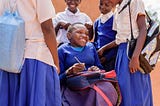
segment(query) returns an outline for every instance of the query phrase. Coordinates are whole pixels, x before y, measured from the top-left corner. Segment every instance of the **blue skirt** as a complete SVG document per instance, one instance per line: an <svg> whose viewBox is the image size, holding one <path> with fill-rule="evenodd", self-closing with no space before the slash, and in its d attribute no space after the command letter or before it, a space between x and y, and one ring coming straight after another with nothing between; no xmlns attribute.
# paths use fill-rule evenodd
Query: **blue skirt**
<svg viewBox="0 0 160 106"><path fill-rule="evenodd" d="M127 43L123 43L119 45L119 47L117 57L115 70L116 70L117 75L120 87L120 88L122 95L122 101L121 106L153 106L152 95L151 83L150 76L149 74L143 74L139 71L138 71L135 73L134 74L130 73L128 65L129 65L129 59L127 57L126 53Z"/></svg>
<svg viewBox="0 0 160 106"><path fill-rule="evenodd" d="M21 72L20 74L16 74L10 73L0 70L0 106L61 106L61 100L60 89L59 78L55 68L40 61L32 59L26 59Z"/></svg>

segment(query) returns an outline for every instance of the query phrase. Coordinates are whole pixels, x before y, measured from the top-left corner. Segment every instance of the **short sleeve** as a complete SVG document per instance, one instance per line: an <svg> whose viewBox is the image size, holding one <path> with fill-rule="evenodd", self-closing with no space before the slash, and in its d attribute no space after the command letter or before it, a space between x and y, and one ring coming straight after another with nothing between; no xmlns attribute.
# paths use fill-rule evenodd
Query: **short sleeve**
<svg viewBox="0 0 160 106"><path fill-rule="evenodd" d="M53 25L56 26L57 26L58 23L60 19L59 18L59 14L58 14L53 18L52 19Z"/></svg>
<svg viewBox="0 0 160 106"><path fill-rule="evenodd" d="M55 26L57 26L58 23L61 22L67 23L68 22L64 20L65 18L65 13L63 12L59 12L59 14L58 12L54 18L52 18L53 24Z"/></svg>
<svg viewBox="0 0 160 106"><path fill-rule="evenodd" d="M5 10L6 6L5 8L5 3L8 1L5 0L0 0L0 17L2 15Z"/></svg>
<svg viewBox="0 0 160 106"><path fill-rule="evenodd" d="M92 25L93 23L90 17L86 14L85 13L86 21L85 23Z"/></svg>
<svg viewBox="0 0 160 106"><path fill-rule="evenodd" d="M37 5L36 3L36 9L38 17L38 18L40 22L41 23L49 19L52 19L55 15L55 10L51 0L38 0L36 1Z"/></svg>
<svg viewBox="0 0 160 106"><path fill-rule="evenodd" d="M145 15L145 8L144 4L142 0L133 0L133 2L131 2L131 9L132 13L135 18L133 18L137 20L138 15Z"/></svg>
<svg viewBox="0 0 160 106"><path fill-rule="evenodd" d="M60 19L59 18L59 13L57 14L56 15L54 18L52 18L53 25L56 26L57 26L58 23Z"/></svg>
<svg viewBox="0 0 160 106"><path fill-rule="evenodd" d="M0 17L2 14L3 10L2 6L3 8L2 1L3 0L0 0Z"/></svg>

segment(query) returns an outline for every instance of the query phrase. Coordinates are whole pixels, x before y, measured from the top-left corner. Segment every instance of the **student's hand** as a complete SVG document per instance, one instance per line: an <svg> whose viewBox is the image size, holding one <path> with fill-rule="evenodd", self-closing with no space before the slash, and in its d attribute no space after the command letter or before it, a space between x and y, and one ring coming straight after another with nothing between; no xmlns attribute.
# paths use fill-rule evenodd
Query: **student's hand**
<svg viewBox="0 0 160 106"><path fill-rule="evenodd" d="M83 63L76 63L66 71L67 76L68 75L75 74L84 70L85 68L85 64Z"/></svg>
<svg viewBox="0 0 160 106"><path fill-rule="evenodd" d="M129 68L131 73L134 73L140 69L139 57L137 55L136 57L132 57L129 63Z"/></svg>
<svg viewBox="0 0 160 106"><path fill-rule="evenodd" d="M86 23L85 22L85 26L88 30L89 29L93 27L93 25Z"/></svg>
<svg viewBox="0 0 160 106"><path fill-rule="evenodd" d="M97 52L100 59L102 56L104 51L103 48L100 48Z"/></svg>
<svg viewBox="0 0 160 106"><path fill-rule="evenodd" d="M93 38L94 33L93 29L93 25L90 23L86 23L84 24L85 26L88 30L89 41L90 40L94 39Z"/></svg>
<svg viewBox="0 0 160 106"><path fill-rule="evenodd" d="M64 29L67 30L69 26L70 25L72 24L68 23L60 22L60 26Z"/></svg>
<svg viewBox="0 0 160 106"><path fill-rule="evenodd" d="M56 65L55 69L56 68L58 75L60 72L59 66L57 67Z"/></svg>
<svg viewBox="0 0 160 106"><path fill-rule="evenodd" d="M96 66L90 66L92 67L88 68L88 71L100 71L100 69Z"/></svg>

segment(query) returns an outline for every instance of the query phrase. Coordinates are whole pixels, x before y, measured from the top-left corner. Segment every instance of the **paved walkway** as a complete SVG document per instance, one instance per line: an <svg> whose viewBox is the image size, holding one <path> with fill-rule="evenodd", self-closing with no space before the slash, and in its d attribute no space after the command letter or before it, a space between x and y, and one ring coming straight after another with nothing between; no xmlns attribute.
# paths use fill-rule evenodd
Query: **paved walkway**
<svg viewBox="0 0 160 106"><path fill-rule="evenodd" d="M154 106L160 106L160 60L156 66L155 70L151 72L152 88L153 94L153 98Z"/></svg>

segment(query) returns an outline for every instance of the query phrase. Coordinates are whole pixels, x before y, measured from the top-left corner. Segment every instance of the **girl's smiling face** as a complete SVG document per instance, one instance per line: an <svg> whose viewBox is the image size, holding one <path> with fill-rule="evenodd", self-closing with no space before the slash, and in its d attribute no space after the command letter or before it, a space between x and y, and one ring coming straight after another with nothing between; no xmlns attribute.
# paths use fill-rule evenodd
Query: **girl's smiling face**
<svg viewBox="0 0 160 106"><path fill-rule="evenodd" d="M100 0L99 5L99 9L102 14L106 14L110 12L111 11L113 6L112 2L109 1L111 0Z"/></svg>
<svg viewBox="0 0 160 106"><path fill-rule="evenodd" d="M77 8L81 1L82 0L65 0L66 3L68 7L68 11L69 9L72 13L76 13L77 12Z"/></svg>
<svg viewBox="0 0 160 106"><path fill-rule="evenodd" d="M74 29L70 32L68 32L67 36L70 41L71 45L75 47L81 47L85 46L89 39L88 35L88 31L86 27L85 26L81 24L78 24L74 26L73 25Z"/></svg>

